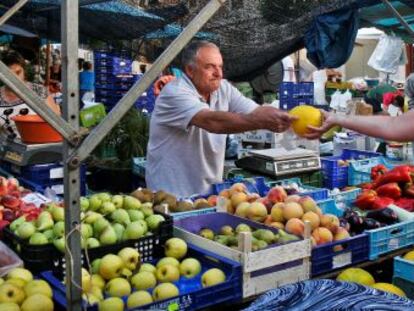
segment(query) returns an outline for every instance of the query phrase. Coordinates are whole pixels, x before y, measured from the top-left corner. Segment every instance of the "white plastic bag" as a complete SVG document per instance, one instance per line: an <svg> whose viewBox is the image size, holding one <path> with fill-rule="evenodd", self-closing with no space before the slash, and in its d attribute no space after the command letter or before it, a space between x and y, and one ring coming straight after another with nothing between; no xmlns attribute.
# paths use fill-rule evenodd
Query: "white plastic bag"
<svg viewBox="0 0 414 311"><path fill-rule="evenodd" d="M340 106L340 100L342 95L340 91L338 90L337 90L332 94L331 98L330 107L331 108L334 110L338 110Z"/></svg>
<svg viewBox="0 0 414 311"><path fill-rule="evenodd" d="M13 269L19 267L23 267L23 262L7 245L0 241L0 277L6 276L8 272Z"/></svg>
<svg viewBox="0 0 414 311"><path fill-rule="evenodd" d="M314 101L316 105L325 105L326 103L325 88L325 86L327 79L326 71L324 70L318 70L320 71L316 71L313 73L314 89Z"/></svg>
<svg viewBox="0 0 414 311"><path fill-rule="evenodd" d="M379 40L378 44L370 58L368 62L368 65L378 71L388 73L394 74L398 71L398 67L403 60L404 56L403 42L401 38L395 36L383 35Z"/></svg>
<svg viewBox="0 0 414 311"><path fill-rule="evenodd" d="M339 106L341 111L346 111L348 106L348 101L352 101L352 94L348 89L345 93L340 95Z"/></svg>

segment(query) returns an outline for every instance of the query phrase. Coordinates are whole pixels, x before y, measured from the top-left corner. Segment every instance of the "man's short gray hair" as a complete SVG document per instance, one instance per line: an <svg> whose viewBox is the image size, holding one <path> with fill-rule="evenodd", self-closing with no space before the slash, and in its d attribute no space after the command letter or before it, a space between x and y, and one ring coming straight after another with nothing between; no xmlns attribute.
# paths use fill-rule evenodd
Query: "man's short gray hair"
<svg viewBox="0 0 414 311"><path fill-rule="evenodd" d="M211 42L204 40L200 41L195 41L189 44L184 50L182 54L182 67L184 68L187 66L194 66L198 51L202 48L205 47L210 47L219 49L217 45Z"/></svg>

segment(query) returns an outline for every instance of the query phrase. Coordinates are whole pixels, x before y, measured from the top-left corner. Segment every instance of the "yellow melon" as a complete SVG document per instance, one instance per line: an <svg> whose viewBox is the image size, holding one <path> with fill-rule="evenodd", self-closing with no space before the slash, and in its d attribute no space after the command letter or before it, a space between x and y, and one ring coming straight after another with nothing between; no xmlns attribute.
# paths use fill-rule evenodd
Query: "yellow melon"
<svg viewBox="0 0 414 311"><path fill-rule="evenodd" d="M360 268L348 268L339 274L337 278L338 281L351 282L369 286L370 286L376 283L372 275L368 272Z"/></svg>
<svg viewBox="0 0 414 311"><path fill-rule="evenodd" d="M298 117L298 119L292 122L292 128L297 135L302 137L308 131L307 127L310 126L319 127L322 123L322 114L320 110L314 107L307 105L300 105L290 110L289 114Z"/></svg>
<svg viewBox="0 0 414 311"><path fill-rule="evenodd" d="M412 251L411 251L404 255L404 257L403 257L405 260L414 261L414 250Z"/></svg>
<svg viewBox="0 0 414 311"><path fill-rule="evenodd" d="M392 284L386 283L375 283L375 284L371 286L376 289L391 293L402 297L406 297L406 294L398 287Z"/></svg>

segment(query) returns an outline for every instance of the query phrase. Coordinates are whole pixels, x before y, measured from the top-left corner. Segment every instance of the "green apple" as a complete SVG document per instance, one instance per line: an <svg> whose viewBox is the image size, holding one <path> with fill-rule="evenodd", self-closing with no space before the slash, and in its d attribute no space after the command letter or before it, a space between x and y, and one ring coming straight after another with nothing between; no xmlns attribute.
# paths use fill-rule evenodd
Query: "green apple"
<svg viewBox="0 0 414 311"><path fill-rule="evenodd" d="M11 278L7 280L6 279L5 284L10 284L15 285L15 286L23 289L26 284L27 283L23 280L19 278Z"/></svg>
<svg viewBox="0 0 414 311"><path fill-rule="evenodd" d="M173 257L177 259L182 259L180 258L186 257L185 256L187 252L187 243L183 240L179 238L171 238L165 242L165 255L168 257Z"/></svg>
<svg viewBox="0 0 414 311"><path fill-rule="evenodd" d="M180 263L176 258L172 257L164 257L157 262L156 267L158 268L162 266L167 264L175 266L178 268L180 265Z"/></svg>
<svg viewBox="0 0 414 311"><path fill-rule="evenodd" d="M144 228L140 222L138 221L128 224L123 234L123 239L126 240L137 239L141 238L144 234Z"/></svg>
<svg viewBox="0 0 414 311"><path fill-rule="evenodd" d="M137 199L134 197L127 195L124 197L123 206L126 209L134 209L136 210L141 208L141 202Z"/></svg>
<svg viewBox="0 0 414 311"><path fill-rule="evenodd" d="M92 274L91 277L91 286L93 287L97 287L103 290L106 284L106 283L102 276L98 274Z"/></svg>
<svg viewBox="0 0 414 311"><path fill-rule="evenodd" d="M46 237L50 243L53 242L53 241L55 238L54 230L53 229L49 229L43 232L43 233Z"/></svg>
<svg viewBox="0 0 414 311"><path fill-rule="evenodd" d="M145 271L153 273L155 276L156 268L154 265L148 263L144 263L140 265L140 267L139 272L143 272Z"/></svg>
<svg viewBox="0 0 414 311"><path fill-rule="evenodd" d="M60 252L65 253L65 237L61 237L59 238L58 238L54 240L53 241L54 246L60 251Z"/></svg>
<svg viewBox="0 0 414 311"><path fill-rule="evenodd" d="M90 206L89 199L85 197L81 197L80 200L80 207L81 211L85 212L86 211L89 209L89 204Z"/></svg>
<svg viewBox="0 0 414 311"><path fill-rule="evenodd" d="M54 305L52 299L46 296L39 294L35 294L26 298L23 302L21 306L21 310L24 311L40 310L45 311L53 311L54 309Z"/></svg>
<svg viewBox="0 0 414 311"><path fill-rule="evenodd" d="M18 287L15 285L6 282L6 283L0 285L0 303L4 303L9 302L20 304L22 303L25 297L25 294L23 289Z"/></svg>
<svg viewBox="0 0 414 311"><path fill-rule="evenodd" d="M117 236L115 231L111 225L108 225L103 231L100 236L99 239L101 245L111 245L116 243L117 241Z"/></svg>
<svg viewBox="0 0 414 311"><path fill-rule="evenodd" d="M144 220L145 217L142 211L138 210L134 210L131 209L126 211L128 212L131 222L132 221Z"/></svg>
<svg viewBox="0 0 414 311"><path fill-rule="evenodd" d="M60 221L64 221L64 208L60 206L53 206L53 209L52 207L51 212L53 219L55 222Z"/></svg>
<svg viewBox="0 0 414 311"><path fill-rule="evenodd" d="M122 195L115 195L113 196L112 197L112 202L118 210L119 209L123 207L123 205L124 199Z"/></svg>
<svg viewBox="0 0 414 311"><path fill-rule="evenodd" d="M122 270L125 266L124 262L123 261L119 256L112 254L107 254L102 258L100 263L99 266L99 273L104 279L109 280L120 276Z"/></svg>
<svg viewBox="0 0 414 311"><path fill-rule="evenodd" d="M179 295L179 291L177 287L174 284L170 283L162 283L157 286L153 291L153 297L154 301L157 301L166 299L178 296Z"/></svg>
<svg viewBox="0 0 414 311"><path fill-rule="evenodd" d="M53 294L52 289L48 283L44 280L40 279L36 279L29 282L25 285L24 290L27 297L36 294L41 294L50 298L52 298Z"/></svg>
<svg viewBox="0 0 414 311"><path fill-rule="evenodd" d="M5 303L0 303L0 311L20 311L20 309L19 305L13 302L7 302ZM152 301L152 296L151 299Z"/></svg>
<svg viewBox="0 0 414 311"><path fill-rule="evenodd" d="M131 294L131 288L130 284L127 279L121 278L116 278L112 279L107 283L105 287L105 291L109 296L114 297L121 297L126 296Z"/></svg>
<svg viewBox="0 0 414 311"><path fill-rule="evenodd" d="M249 225L242 223L237 226L235 231L237 232L235 233L246 232L252 232L252 230Z"/></svg>
<svg viewBox="0 0 414 311"><path fill-rule="evenodd" d="M214 239L214 233L211 229L207 228L202 229L199 233L199 235L207 239L212 240Z"/></svg>
<svg viewBox="0 0 414 311"><path fill-rule="evenodd" d="M114 223L112 226L115 231L117 237L117 241L119 242L122 241L123 234L125 230L125 228L122 224L118 223Z"/></svg>
<svg viewBox="0 0 414 311"><path fill-rule="evenodd" d="M36 229L32 222L25 222L18 226L16 234L19 237L22 239L27 239L29 238L35 233Z"/></svg>
<svg viewBox="0 0 414 311"><path fill-rule="evenodd" d="M135 249L130 247L125 247L127 248L124 248L118 252L118 256L123 260L126 268L132 271L136 269L137 265L140 261L140 256L139 252Z"/></svg>
<svg viewBox="0 0 414 311"><path fill-rule="evenodd" d="M59 221L54 224L53 231L54 236L58 238L64 236L65 230L65 225L63 221Z"/></svg>
<svg viewBox="0 0 414 311"><path fill-rule="evenodd" d="M33 280L33 276L31 272L27 269L18 267L16 268L14 268L8 272L7 277L7 279L16 278L22 279L23 280L27 283Z"/></svg>
<svg viewBox="0 0 414 311"><path fill-rule="evenodd" d="M158 281L162 283L169 282L174 282L179 280L180 274L179 270L176 266L165 264L167 265L163 265L158 268L157 267L156 276Z"/></svg>
<svg viewBox="0 0 414 311"><path fill-rule="evenodd" d="M155 287L157 283L157 279L153 273L146 271L142 271L144 272L139 272L133 276L130 280L131 283L133 287L137 290L146 290Z"/></svg>
<svg viewBox="0 0 414 311"><path fill-rule="evenodd" d="M103 203L98 194L93 194L89 199L89 210L92 211L96 211L100 209L102 204Z"/></svg>
<svg viewBox="0 0 414 311"><path fill-rule="evenodd" d="M223 271L217 268L212 268L203 273L202 278L201 276L202 286L205 287L213 286L226 281L226 276Z"/></svg>
<svg viewBox="0 0 414 311"><path fill-rule="evenodd" d="M47 238L43 233L39 232L35 232L30 238L29 240L29 244L32 245L44 245L49 243L48 239Z"/></svg>
<svg viewBox="0 0 414 311"><path fill-rule="evenodd" d="M103 203L100 209L100 213L104 215L108 215L115 211L116 210L116 206L112 202L108 201Z"/></svg>
<svg viewBox="0 0 414 311"><path fill-rule="evenodd" d="M98 259L93 260L91 264L91 272L94 274L98 274L100 270L100 264L102 259L100 258L96 258Z"/></svg>
<svg viewBox="0 0 414 311"><path fill-rule="evenodd" d="M101 244L98 239L91 237L86 239L86 244L87 248L96 248L101 246Z"/></svg>
<svg viewBox="0 0 414 311"><path fill-rule="evenodd" d="M181 262L180 267L180 274L187 278L192 278L199 274L201 271L201 265L200 263L197 259L193 258L186 258Z"/></svg>
<svg viewBox="0 0 414 311"><path fill-rule="evenodd" d="M131 309L149 304L153 302L152 296L146 291L141 290L133 293L128 297L127 304L128 309Z"/></svg>
<svg viewBox="0 0 414 311"><path fill-rule="evenodd" d="M104 230L106 227L110 225L109 221L107 220L103 217L99 218L93 223L93 230L95 237L100 235Z"/></svg>
<svg viewBox="0 0 414 311"><path fill-rule="evenodd" d="M125 226L129 224L131 221L129 213L126 210L122 209L118 209L111 213L110 218L115 222L121 224Z"/></svg>
<svg viewBox="0 0 414 311"><path fill-rule="evenodd" d="M99 302L98 306L98 310L101 311L123 311L124 309L124 303L122 299L118 297L111 297Z"/></svg>
<svg viewBox="0 0 414 311"><path fill-rule="evenodd" d="M165 221L165 219L162 215L156 214L152 215L151 215L144 220L147 222L147 223L149 230L154 231L158 229L160 225L161 222Z"/></svg>

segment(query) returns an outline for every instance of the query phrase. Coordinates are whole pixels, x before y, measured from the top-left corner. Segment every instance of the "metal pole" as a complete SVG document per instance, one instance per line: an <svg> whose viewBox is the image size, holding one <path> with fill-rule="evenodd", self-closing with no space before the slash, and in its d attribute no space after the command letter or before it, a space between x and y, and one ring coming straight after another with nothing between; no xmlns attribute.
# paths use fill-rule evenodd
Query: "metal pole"
<svg viewBox="0 0 414 311"><path fill-rule="evenodd" d="M21 80L12 72L9 69L4 63L0 61L0 80L4 82L7 86L15 92L17 96L27 103L27 105L31 108L38 114L56 130L65 138L71 141L76 137L77 137L77 133L71 125L66 122L59 116L32 90Z"/></svg>
<svg viewBox="0 0 414 311"><path fill-rule="evenodd" d="M13 6L2 16L0 18L0 26L1 26L11 17L23 6L29 1L27 0L20 0Z"/></svg>
<svg viewBox="0 0 414 311"><path fill-rule="evenodd" d="M64 165L64 190L65 224L66 250L65 258L66 260L66 288L67 306L68 310L81 310L82 306L81 269L80 216L80 180L79 167L68 166L68 159L73 151L72 145L65 140L63 153ZM61 3L61 30L62 54L63 116L71 126L77 130L79 129L79 122L78 118L79 108L79 74L78 65L79 11L78 0L63 0Z"/></svg>
<svg viewBox="0 0 414 311"><path fill-rule="evenodd" d="M70 161L78 163L86 159L86 158L109 132L121 119L125 114L133 105L137 99L145 92L150 85L158 76L162 71L181 51L194 36L204 25L218 10L227 0L211 0L188 25L183 31L158 58L148 71L144 75L127 93L117 104L114 108L96 128L92 131L75 152Z"/></svg>
<svg viewBox="0 0 414 311"><path fill-rule="evenodd" d="M414 37L414 31L411 27L404 19L400 14L392 5L388 0L382 0L383 3L395 17L399 20L402 25L410 34L410 35Z"/></svg>

